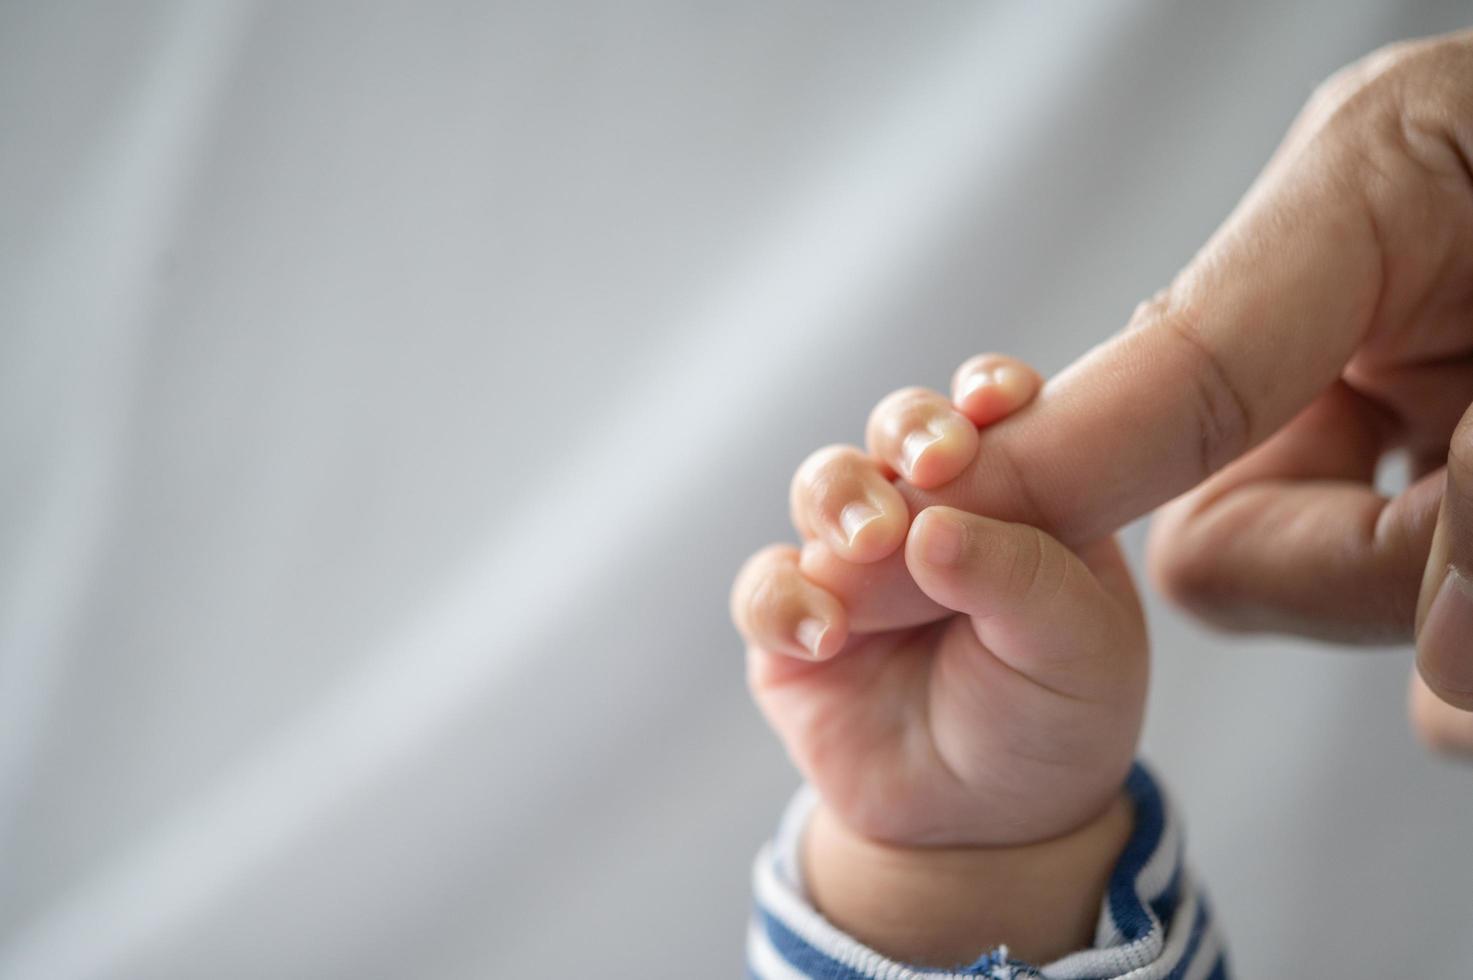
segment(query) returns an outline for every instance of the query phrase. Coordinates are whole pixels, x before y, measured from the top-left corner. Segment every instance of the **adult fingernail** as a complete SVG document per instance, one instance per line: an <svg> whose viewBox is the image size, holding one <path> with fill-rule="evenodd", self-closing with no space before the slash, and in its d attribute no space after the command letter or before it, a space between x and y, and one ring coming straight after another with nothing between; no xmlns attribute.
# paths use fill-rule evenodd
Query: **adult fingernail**
<svg viewBox="0 0 1473 980"><path fill-rule="evenodd" d="M1473 654L1473 583L1455 568L1450 567L1429 608L1419 639L1419 646L1445 664L1462 663L1468 654Z"/></svg>
<svg viewBox="0 0 1473 980"><path fill-rule="evenodd" d="M800 621L795 631L798 642L815 658L819 656L823 639L828 629L828 624L821 619L809 617Z"/></svg>
<svg viewBox="0 0 1473 980"><path fill-rule="evenodd" d="M860 533L870 524L881 517L880 511L867 502L853 502L844 506L840 513L840 523L842 531L850 547L854 546Z"/></svg>
<svg viewBox="0 0 1473 980"><path fill-rule="evenodd" d="M959 561L965 544L966 528L952 515L930 510L921 519L919 551L921 560L935 567L946 567L954 565Z"/></svg>

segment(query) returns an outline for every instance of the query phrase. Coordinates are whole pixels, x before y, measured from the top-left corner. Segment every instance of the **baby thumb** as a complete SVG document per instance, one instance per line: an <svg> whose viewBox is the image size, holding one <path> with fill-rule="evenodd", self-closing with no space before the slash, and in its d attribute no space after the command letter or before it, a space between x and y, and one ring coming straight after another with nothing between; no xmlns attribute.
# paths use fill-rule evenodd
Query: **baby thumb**
<svg viewBox="0 0 1473 980"><path fill-rule="evenodd" d="M1134 663L1144 664L1145 641L1138 606L1124 561L1112 540L1091 548L1091 566L1046 533L1030 526L994 520L951 508L934 505L916 517L906 543L906 563L919 587L938 604L969 616L979 641L1008 666L1061 693L1094 699L1103 676L1126 681L1135 674Z"/></svg>

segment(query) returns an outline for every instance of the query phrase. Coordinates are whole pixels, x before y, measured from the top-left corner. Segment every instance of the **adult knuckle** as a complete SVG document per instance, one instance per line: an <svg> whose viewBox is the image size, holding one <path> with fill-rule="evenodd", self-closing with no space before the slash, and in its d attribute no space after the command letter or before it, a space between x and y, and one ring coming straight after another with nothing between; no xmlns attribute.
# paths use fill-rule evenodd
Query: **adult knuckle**
<svg viewBox="0 0 1473 980"><path fill-rule="evenodd" d="M1237 385L1218 351L1205 339L1200 328L1201 315L1197 305L1185 299L1186 289L1174 287L1158 294L1138 307L1132 319L1133 326L1159 330L1184 350L1193 367L1190 371L1189 406L1197 432L1199 475L1204 478L1244 451L1250 443L1255 426L1251 403Z"/></svg>
<svg viewBox="0 0 1473 980"><path fill-rule="evenodd" d="M1412 42L1399 42L1381 48L1346 66L1330 76L1315 89L1301 114L1299 125L1309 132L1308 145L1323 146L1349 143L1357 144L1375 133L1383 131L1385 120L1394 115L1409 74L1417 72L1418 61Z"/></svg>
<svg viewBox="0 0 1473 980"><path fill-rule="evenodd" d="M1335 73L1317 88L1306 106L1306 114L1317 121L1318 135L1339 138L1352 135L1385 133L1387 120L1408 114L1423 114L1427 108L1453 100L1462 106L1468 103L1468 85L1473 82L1473 32L1456 35L1400 41L1384 45Z"/></svg>
<svg viewBox="0 0 1473 980"><path fill-rule="evenodd" d="M1363 59L1370 80L1381 83L1398 82L1408 78L1421 79L1430 76L1440 76L1467 66L1473 58L1473 32L1403 40L1386 44L1372 52Z"/></svg>
<svg viewBox="0 0 1473 980"><path fill-rule="evenodd" d="M1434 46L1426 40L1410 39L1384 44L1346 66L1328 78L1318 91L1336 104L1362 97L1367 93L1398 86L1408 75L1414 75L1425 69Z"/></svg>

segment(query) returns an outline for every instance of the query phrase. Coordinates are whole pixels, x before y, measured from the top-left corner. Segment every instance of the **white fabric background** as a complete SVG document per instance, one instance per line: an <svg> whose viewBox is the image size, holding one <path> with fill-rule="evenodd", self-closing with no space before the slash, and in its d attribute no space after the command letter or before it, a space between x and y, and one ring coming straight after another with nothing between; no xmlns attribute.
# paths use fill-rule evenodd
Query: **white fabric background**
<svg viewBox="0 0 1473 980"><path fill-rule="evenodd" d="M715 976L739 972L750 858L795 780L744 693L739 645L725 618L727 583L746 552L785 536L787 475L812 447L857 437L870 404L898 384L939 383L964 355L1001 348L1055 371L1111 332L1190 255L1240 195L1318 79L1382 42L1462 25L1462 3L1016 4L51 4L10 1L0 6L0 970L4 978ZM1177 793L1243 977L1462 976L1472 971L1473 773L1433 761L1412 743L1402 713L1407 655L1213 637L1154 604L1158 659L1146 748Z"/></svg>

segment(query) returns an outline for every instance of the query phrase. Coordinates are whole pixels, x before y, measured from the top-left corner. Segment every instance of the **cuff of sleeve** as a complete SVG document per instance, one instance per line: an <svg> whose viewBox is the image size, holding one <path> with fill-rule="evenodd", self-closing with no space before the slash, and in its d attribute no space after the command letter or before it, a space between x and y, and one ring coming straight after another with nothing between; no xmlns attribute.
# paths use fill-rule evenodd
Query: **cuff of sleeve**
<svg viewBox="0 0 1473 980"><path fill-rule="evenodd" d="M1094 945L1039 968L1010 958L1005 945L992 950L971 965L951 972L893 962L837 929L811 905L802 878L798 844L818 798L807 785L799 789L782 817L776 836L759 852L754 869L755 910L748 932L747 952L749 975L764 980L818 977L830 980L940 980L955 978L1079 980L1182 978L1186 980L1224 980L1228 976L1225 955L1204 894L1184 862L1180 819L1146 766L1136 763L1124 787L1134 803L1135 827L1112 873L1101 911Z"/></svg>

